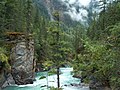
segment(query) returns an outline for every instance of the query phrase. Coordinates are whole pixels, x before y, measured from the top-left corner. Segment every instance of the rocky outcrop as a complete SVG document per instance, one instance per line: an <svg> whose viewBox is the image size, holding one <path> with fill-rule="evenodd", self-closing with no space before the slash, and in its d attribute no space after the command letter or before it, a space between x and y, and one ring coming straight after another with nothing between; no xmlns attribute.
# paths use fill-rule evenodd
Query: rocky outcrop
<svg viewBox="0 0 120 90"><path fill-rule="evenodd" d="M11 73L11 74L9 78L7 78L7 81L11 82L8 84L12 84L13 82L11 81L12 79L16 82L14 83L19 85L28 84L32 84L33 82L34 79L35 81L35 75L34 77L35 71L35 67L34 52L34 41L32 37L32 35L27 35L27 38L23 33L13 32L12 33L8 33L9 39L8 38L9 44L11 44L12 45L10 56ZM7 82L5 82L4 86L8 85L7 84Z"/></svg>
<svg viewBox="0 0 120 90"><path fill-rule="evenodd" d="M107 86L102 84L102 83L97 80L96 79L95 77L91 75L90 77L89 88L93 90L113 90L111 88Z"/></svg>
<svg viewBox="0 0 120 90"><path fill-rule="evenodd" d="M60 17L59 17L61 21L65 23L66 25L70 25L70 26L74 24L72 22L76 23L73 21L75 20L72 20L71 16L66 12L68 12L70 8L68 8L68 6L61 0L34 0L36 7L37 5L38 10L40 10L40 14L47 18L49 17L50 20L53 21L55 20L54 14L56 11L60 12Z"/></svg>
<svg viewBox="0 0 120 90"><path fill-rule="evenodd" d="M3 84L5 81L4 73L2 69L0 72L0 90L1 90L1 88Z"/></svg>
<svg viewBox="0 0 120 90"><path fill-rule="evenodd" d="M11 74L8 74L6 80L2 86L2 88L6 87L10 85L15 84L15 82Z"/></svg>

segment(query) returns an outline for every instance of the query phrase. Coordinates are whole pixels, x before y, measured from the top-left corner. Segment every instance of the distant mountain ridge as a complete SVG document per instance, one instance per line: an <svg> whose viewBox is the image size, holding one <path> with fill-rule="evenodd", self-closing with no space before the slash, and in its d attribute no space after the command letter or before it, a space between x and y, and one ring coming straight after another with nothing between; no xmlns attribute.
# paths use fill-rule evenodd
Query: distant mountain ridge
<svg viewBox="0 0 120 90"><path fill-rule="evenodd" d="M75 20L69 15L71 14L66 13L71 9L67 7L69 6L65 5L67 4L65 3L61 0L35 0L34 2L36 6L40 12L41 15L50 20L54 20L53 17L53 12L57 11L60 12L60 21L62 21L65 25L69 26L74 25L76 25L76 23L80 22Z"/></svg>

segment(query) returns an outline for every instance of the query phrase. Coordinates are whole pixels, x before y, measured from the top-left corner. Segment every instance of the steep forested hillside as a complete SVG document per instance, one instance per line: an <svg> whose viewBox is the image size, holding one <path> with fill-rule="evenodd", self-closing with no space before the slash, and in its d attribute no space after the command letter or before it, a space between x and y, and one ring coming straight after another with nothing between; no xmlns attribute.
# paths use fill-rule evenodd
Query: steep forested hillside
<svg viewBox="0 0 120 90"><path fill-rule="evenodd" d="M81 82L88 83L90 88L99 89L103 89L107 87L110 90L120 90L120 51L120 4L119 0L102 0L98 1L92 0L88 6L81 6L76 3L72 4L68 4L68 0L64 2L60 0L1 0L0 3L0 87L6 81L9 74L12 74L14 80L15 79L12 73L13 69L13 64L15 60L11 59L11 54L14 49L19 42L18 41L24 38L26 42L25 45L26 49L24 50L31 52L29 48L29 43L31 39L35 42L31 44L35 47L32 51L34 54L34 56L31 55L36 64L33 61L33 67L35 64L36 71L50 70L50 69L54 68L57 70L58 84L58 88L60 87L59 78L59 73L60 75L59 68L62 66L68 66L73 67L74 71L73 70L74 77L80 78ZM71 11L74 6L74 8L76 13L79 13L82 8L88 13L83 14L83 20L77 20L71 17L72 16L68 13L69 9ZM12 42L12 44L8 43L8 42L13 40L19 35L23 37L17 38L16 42ZM29 67L30 62L26 64ZM15 68L19 67L15 64ZM14 63L18 63L17 61ZM19 66L23 66L22 64ZM82 22L85 21L85 23Z"/></svg>

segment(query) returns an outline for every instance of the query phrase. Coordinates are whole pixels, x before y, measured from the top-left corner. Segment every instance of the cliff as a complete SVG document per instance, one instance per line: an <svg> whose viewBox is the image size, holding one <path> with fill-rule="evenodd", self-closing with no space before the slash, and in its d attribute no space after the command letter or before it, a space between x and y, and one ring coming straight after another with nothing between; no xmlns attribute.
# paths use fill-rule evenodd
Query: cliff
<svg viewBox="0 0 120 90"><path fill-rule="evenodd" d="M35 65L34 56L34 41L33 39L29 37L28 39L27 37L27 41L24 36L25 35L22 35L18 36L17 42L15 46L11 49L11 55L10 57L12 65L10 66L12 66L12 70L11 72L16 84L27 84L32 83L32 79L34 79L34 63Z"/></svg>
<svg viewBox="0 0 120 90"><path fill-rule="evenodd" d="M77 24L79 22L77 21L72 19L70 15L71 14L66 13L71 9L67 7L69 6L65 5L67 4L65 3L61 0L35 0L34 3L36 7L39 11L41 16L45 16L44 17L49 19L49 20L53 21L54 19L53 13L56 11L60 12L60 18L59 16L60 20L61 21L66 25L70 27L71 27Z"/></svg>
<svg viewBox="0 0 120 90"><path fill-rule="evenodd" d="M3 82L1 82L3 88L4 87L5 87L12 84L16 84L20 85L25 84L32 84L34 79L35 79L35 75L34 77L35 71L35 67L34 52L34 41L32 37L31 36L32 35L28 35L29 37L26 38L24 34L16 32L14 32L6 34L8 35L8 40L7 44L11 45L12 46L11 49L10 58L11 72L7 74L5 72L1 72L3 73L2 76L2 80ZM4 82L4 84L2 83Z"/></svg>

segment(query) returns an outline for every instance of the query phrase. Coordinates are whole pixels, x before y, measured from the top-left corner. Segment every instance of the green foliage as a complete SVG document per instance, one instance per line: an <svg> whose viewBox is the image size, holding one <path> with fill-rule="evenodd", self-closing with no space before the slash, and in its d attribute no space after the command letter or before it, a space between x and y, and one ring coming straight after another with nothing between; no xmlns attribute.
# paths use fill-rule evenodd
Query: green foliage
<svg viewBox="0 0 120 90"><path fill-rule="evenodd" d="M44 76L42 76L38 79L43 79L47 77Z"/></svg>
<svg viewBox="0 0 120 90"><path fill-rule="evenodd" d="M109 30L107 28L120 22L120 11L119 13L120 9L120 6L119 8L120 4L120 3L115 1L114 2L107 4L109 3L104 3L103 5L105 5L101 8L101 12L99 14L99 18L98 15L94 17L98 19L94 19L91 23L93 25L90 25L88 31L88 35L91 39L100 40L106 38L106 34L110 33L106 30ZM103 3L105 1L106 2L106 0L101 0Z"/></svg>
<svg viewBox="0 0 120 90"><path fill-rule="evenodd" d="M54 68L53 68L49 70L48 73L49 77L51 75L57 74L57 70ZM58 74L63 74L61 72Z"/></svg>
<svg viewBox="0 0 120 90"><path fill-rule="evenodd" d="M54 64L52 60L47 60L43 62L43 65L46 70L48 70L48 68L49 68Z"/></svg>
<svg viewBox="0 0 120 90"><path fill-rule="evenodd" d="M0 61L3 62L7 62L8 60L8 58L5 53L6 53L5 49L0 47Z"/></svg>
<svg viewBox="0 0 120 90"><path fill-rule="evenodd" d="M116 70L116 53L111 49L107 49L106 45L102 44L101 44L98 42L97 41L95 45L94 43L96 42L92 43L89 43L85 45L85 51L83 51L88 53L82 55L80 55L82 54L78 55L78 61L75 60L75 62L77 62L75 66L73 67L78 71L82 71L81 75L84 77L85 75L87 80L88 78L89 80L90 76L94 76L97 80L98 81L103 83L104 85L106 80L110 80L111 78L111 77L115 76L116 71L118 68ZM114 75L113 72L114 72L115 72Z"/></svg>
<svg viewBox="0 0 120 90"><path fill-rule="evenodd" d="M99 18L98 19L93 21L91 25L90 24L89 29L87 32L88 37L90 37L90 41L89 39L83 39L85 49L84 47L84 49L83 53L78 54L78 59L75 59L74 62L75 73L78 71L82 71L81 75L83 76L81 77L86 77L87 82L89 80L92 75L96 80L104 85L109 87L109 86L115 90L119 89L120 86L119 81L119 75L118 73L120 69L119 66L120 63L119 58L120 58L119 54L120 47L119 49L120 43L120 34L119 36L120 30L120 26L119 21L120 23L119 16L120 16L119 9L120 9L119 6L120 3L119 3L115 1L109 4L108 4L103 1L101 2L104 2L103 5L102 10L99 14ZM105 3L107 5L104 5Z"/></svg>
<svg viewBox="0 0 120 90"><path fill-rule="evenodd" d="M7 56L5 48L1 47L0 48L0 62L1 62L3 67L1 67L8 70L12 69L11 68L8 62L8 56Z"/></svg>
<svg viewBox="0 0 120 90"><path fill-rule="evenodd" d="M62 90L64 89L60 88L50 87L50 90Z"/></svg>
<svg viewBox="0 0 120 90"><path fill-rule="evenodd" d="M60 12L56 10L53 14L54 20L57 20L55 21L49 21L49 15L44 5L44 0L41 0L32 2L32 0L1 0L0 3L0 40L4 41L4 34L8 31L15 31L26 32L26 36L29 32L34 34L35 46L35 55L37 59L37 63L39 63L43 66L40 66L44 68L47 70L52 67L56 67L57 68L67 63L71 63L73 66L75 74L87 78L84 81L88 83L90 79L89 80L90 76L95 76L96 80L100 82L104 85L106 84L106 80L112 87L116 88L115 89L120 87L120 81L118 72L120 72L120 59L119 61L120 55L120 3L115 0L116 1L109 3L105 1L107 0L101 0L100 6L101 10L99 14L95 12L93 13L91 8L90 6L90 11L88 15L88 23L89 25L88 30L86 30L87 26L84 26L76 21L71 20L71 17L68 15L63 15L63 20L60 20L61 16L60 17ZM9 66L8 62L8 58L5 49L1 47L0 50L0 61L6 63L5 67ZM57 72L53 70L49 73L51 74L50 75ZM55 2L54 4L59 2L60 1L54 0ZM56 90L55 88L51 88L51 90ZM54 7L58 8L58 4ZM99 3L97 2L96 1L95 5ZM93 4L91 1L91 5ZM41 79L43 78L42 76Z"/></svg>

